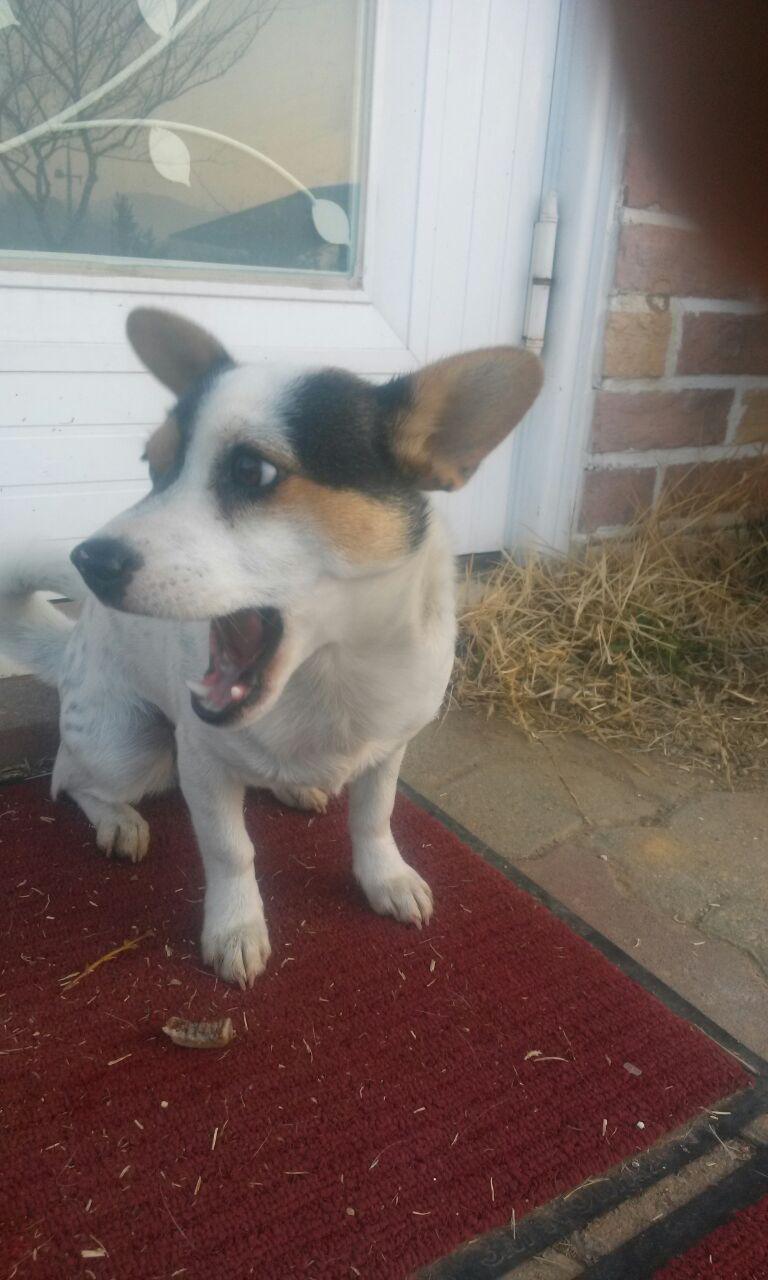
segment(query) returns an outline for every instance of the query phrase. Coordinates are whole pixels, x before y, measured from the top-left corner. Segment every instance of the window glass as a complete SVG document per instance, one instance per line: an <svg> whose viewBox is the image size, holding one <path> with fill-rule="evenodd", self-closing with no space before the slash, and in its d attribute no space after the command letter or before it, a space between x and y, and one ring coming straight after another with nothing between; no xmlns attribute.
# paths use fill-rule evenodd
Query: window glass
<svg viewBox="0 0 768 1280"><path fill-rule="evenodd" d="M330 278L354 274L359 253L360 173L365 130L368 0L0 0L0 253L5 256L65 259L74 269L83 258L188 268L192 264L243 270L331 273Z"/></svg>

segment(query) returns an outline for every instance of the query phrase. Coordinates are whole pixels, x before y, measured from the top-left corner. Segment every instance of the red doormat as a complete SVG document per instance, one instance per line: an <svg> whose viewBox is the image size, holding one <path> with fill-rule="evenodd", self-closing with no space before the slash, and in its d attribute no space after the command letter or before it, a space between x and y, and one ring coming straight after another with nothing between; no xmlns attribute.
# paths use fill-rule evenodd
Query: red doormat
<svg viewBox="0 0 768 1280"><path fill-rule="evenodd" d="M734 1218L711 1233L685 1254L656 1273L659 1280L703 1280L707 1277L717 1280L765 1280L768 1275L768 1196L738 1213Z"/></svg>
<svg viewBox="0 0 768 1280"><path fill-rule="evenodd" d="M647 1146L694 1113L749 1082L737 1063L648 995L554 916L481 860L436 820L401 798L394 823L402 848L435 889L437 917L422 934L371 914L351 880L343 806L320 818L285 812L267 797L251 801L248 822L263 851L257 859L274 950L269 970L247 994L223 985L201 969L197 955L202 877L185 808L176 797L144 807L154 832L149 860L139 867L107 862L95 852L92 830L74 807L51 803L42 784L0 790L0 881L2 896L0 1089L6 1134L0 1181L1 1256L15 1277L201 1278L210 1276L395 1280L493 1226L504 1224ZM175 1047L159 1031L169 1014L207 1020L229 1013L238 1033L228 1050L205 1053ZM130 937L144 939L68 986L66 981Z"/></svg>

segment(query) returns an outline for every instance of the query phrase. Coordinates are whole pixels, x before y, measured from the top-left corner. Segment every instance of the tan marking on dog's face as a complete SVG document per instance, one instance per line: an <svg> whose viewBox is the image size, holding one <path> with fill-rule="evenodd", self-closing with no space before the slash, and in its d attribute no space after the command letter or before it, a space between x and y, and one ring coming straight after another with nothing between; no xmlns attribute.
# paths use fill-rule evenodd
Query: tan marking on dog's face
<svg viewBox="0 0 768 1280"><path fill-rule="evenodd" d="M150 473L153 479L164 476L174 465L181 442L181 434L175 418L171 413L165 421L151 436L147 443L144 456L149 465Z"/></svg>
<svg viewBox="0 0 768 1280"><path fill-rule="evenodd" d="M387 562L404 556L409 548L407 512L395 504L377 500L356 491L347 489L332 489L301 476L291 475L282 480L269 502L271 509L309 520L331 545L353 563Z"/></svg>
<svg viewBox="0 0 768 1280"><path fill-rule="evenodd" d="M530 352L510 347L482 349L437 361L413 376L413 408L396 423L393 434L394 451L402 469L424 489L456 489L466 483L485 456L505 438L531 405L541 385L541 365Z"/></svg>

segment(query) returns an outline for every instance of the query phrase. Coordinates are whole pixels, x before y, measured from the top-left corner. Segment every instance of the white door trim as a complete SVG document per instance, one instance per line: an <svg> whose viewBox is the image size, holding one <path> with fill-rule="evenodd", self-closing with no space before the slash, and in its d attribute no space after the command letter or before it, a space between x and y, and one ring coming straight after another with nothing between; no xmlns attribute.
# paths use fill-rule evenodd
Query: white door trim
<svg viewBox="0 0 768 1280"><path fill-rule="evenodd" d="M543 391L514 440L512 491L506 542L517 551L532 549L566 551L570 545L581 491L583 466L593 415L597 365L602 347L603 320L613 264L617 206L619 201L626 115L624 94L611 45L606 12L602 0L563 0L543 190L557 190L559 205L558 239L544 353L546 375Z"/></svg>

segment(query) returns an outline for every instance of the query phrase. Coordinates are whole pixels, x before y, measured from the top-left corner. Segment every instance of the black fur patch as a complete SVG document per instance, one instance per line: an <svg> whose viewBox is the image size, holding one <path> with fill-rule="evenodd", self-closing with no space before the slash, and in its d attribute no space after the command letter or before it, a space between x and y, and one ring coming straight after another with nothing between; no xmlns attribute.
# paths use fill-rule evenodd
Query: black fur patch
<svg viewBox="0 0 768 1280"><path fill-rule="evenodd" d="M407 516L410 546L415 549L424 537L427 528L428 506L423 494L405 479L397 466L390 445L394 420L408 409L412 396L410 378L400 377L381 387L375 387L345 370L327 369L296 379L285 392L280 405L280 413L288 429L289 439L303 473L313 480L330 488L356 490L375 500L397 505Z"/></svg>
<svg viewBox="0 0 768 1280"><path fill-rule="evenodd" d="M179 444L172 466L160 474L151 474L154 494L165 490L177 480L183 468L186 455L195 427L201 405L220 376L236 366L229 357L222 357L214 362L206 372L192 383L184 394L179 398L173 411L173 416L178 428L180 437Z"/></svg>

